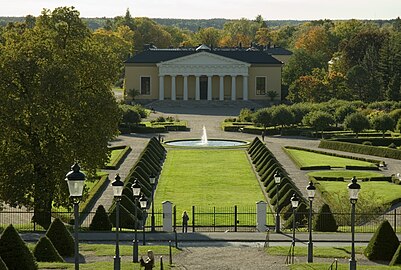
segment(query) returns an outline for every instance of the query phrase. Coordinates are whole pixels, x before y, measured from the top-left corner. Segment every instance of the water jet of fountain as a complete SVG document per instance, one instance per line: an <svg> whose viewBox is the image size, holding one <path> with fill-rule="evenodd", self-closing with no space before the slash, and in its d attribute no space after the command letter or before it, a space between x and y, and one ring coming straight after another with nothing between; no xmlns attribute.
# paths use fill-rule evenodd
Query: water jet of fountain
<svg viewBox="0 0 401 270"><path fill-rule="evenodd" d="M207 135L205 126L203 126L203 131L201 139L201 145L207 145L208 143Z"/></svg>

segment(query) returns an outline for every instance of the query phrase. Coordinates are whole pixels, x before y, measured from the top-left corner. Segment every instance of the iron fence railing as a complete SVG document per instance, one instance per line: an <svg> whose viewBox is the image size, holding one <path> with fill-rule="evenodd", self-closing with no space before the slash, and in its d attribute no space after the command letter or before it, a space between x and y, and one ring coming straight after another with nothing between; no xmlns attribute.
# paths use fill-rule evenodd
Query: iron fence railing
<svg viewBox="0 0 401 270"><path fill-rule="evenodd" d="M208 232L229 231L256 231L256 207L243 207L239 206L225 207L211 207L207 208L194 206L188 213L190 217L188 224L188 231ZM393 227L394 231L401 232L401 211L394 210L386 213L356 213L355 232L374 232L383 220L388 220ZM0 230L11 224L20 231L44 231L44 228L31 220L34 215L34 211L0 211ZM333 213L338 227L337 231L342 232L351 232L350 219L350 213ZM80 213L80 226L82 230L88 230L90 224L95 212ZM73 222L73 212L51 212L52 218L59 217L67 224ZM156 231L163 231L163 214L161 209L155 209L154 215ZM296 213L304 218L296 223L297 231L307 231L307 219L308 213ZM173 227L177 232L181 232L182 222L181 213L173 212ZM266 217L266 225L273 228L275 224L275 213L268 211ZM150 210L146 215L145 230L150 232L151 226L151 214ZM292 224L282 230L292 230ZM313 213L313 219L314 221L318 213ZM127 228L122 230L133 230Z"/></svg>

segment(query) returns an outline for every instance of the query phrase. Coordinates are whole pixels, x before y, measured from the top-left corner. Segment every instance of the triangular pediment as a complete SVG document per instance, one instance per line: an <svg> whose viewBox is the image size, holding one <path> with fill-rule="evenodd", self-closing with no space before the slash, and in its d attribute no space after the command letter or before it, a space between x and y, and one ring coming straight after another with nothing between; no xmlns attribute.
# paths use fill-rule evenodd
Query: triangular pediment
<svg viewBox="0 0 401 270"><path fill-rule="evenodd" d="M184 66L193 65L200 66L204 65L223 66L238 65L251 66L248 63L229 58L211 53L207 52L198 52L193 54L186 56L181 57L167 61L157 64L158 67L165 66L172 66L170 65L179 66Z"/></svg>

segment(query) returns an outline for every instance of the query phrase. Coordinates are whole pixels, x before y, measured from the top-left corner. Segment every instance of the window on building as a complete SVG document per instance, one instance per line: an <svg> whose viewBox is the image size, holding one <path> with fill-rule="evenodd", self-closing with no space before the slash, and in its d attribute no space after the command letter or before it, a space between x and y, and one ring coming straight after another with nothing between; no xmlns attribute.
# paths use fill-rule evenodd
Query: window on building
<svg viewBox="0 0 401 270"><path fill-rule="evenodd" d="M141 95L150 95L150 77L141 77L141 87L140 91Z"/></svg>
<svg viewBox="0 0 401 270"><path fill-rule="evenodd" d="M266 77L256 77L256 95L265 95L266 93Z"/></svg>

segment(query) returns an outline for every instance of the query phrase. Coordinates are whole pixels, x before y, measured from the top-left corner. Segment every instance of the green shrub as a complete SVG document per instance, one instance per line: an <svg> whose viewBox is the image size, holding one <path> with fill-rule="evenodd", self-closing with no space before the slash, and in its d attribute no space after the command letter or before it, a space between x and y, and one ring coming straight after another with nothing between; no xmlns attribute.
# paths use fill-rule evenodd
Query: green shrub
<svg viewBox="0 0 401 270"><path fill-rule="evenodd" d="M303 227L307 224L308 220L308 211L307 207L305 203L300 203L297 209L296 210L296 220L295 218L296 227ZM286 217L285 220L286 220L283 226L285 228L289 229L293 227L293 223L294 217L291 205L287 210L284 215Z"/></svg>
<svg viewBox="0 0 401 270"><path fill-rule="evenodd" d="M62 221L58 218L54 219L46 233L46 236L50 239L54 246L61 256L69 257L74 255L74 240L71 234L67 229Z"/></svg>
<svg viewBox="0 0 401 270"><path fill-rule="evenodd" d="M89 226L89 229L93 231L111 231L112 227L112 223L111 223L108 215L103 205L99 205L93 218Z"/></svg>
<svg viewBox="0 0 401 270"><path fill-rule="evenodd" d="M38 269L37 263L33 255L30 251L13 226L9 225L4 231L1 236L0 241L0 256L3 260L9 270L33 270Z"/></svg>
<svg viewBox="0 0 401 270"><path fill-rule="evenodd" d="M129 212L123 205L120 205L120 224L120 228L134 229L135 227L135 223L137 222L134 215ZM113 204L110 209L109 212L109 217L114 226L115 226L116 216L116 208L115 204ZM139 228L139 223L137 223L137 228Z"/></svg>
<svg viewBox="0 0 401 270"><path fill-rule="evenodd" d="M4 262L0 256L0 270L8 270L8 269L5 263Z"/></svg>
<svg viewBox="0 0 401 270"><path fill-rule="evenodd" d="M397 147L394 143L390 143L392 144L388 145L388 148L395 149L397 149Z"/></svg>
<svg viewBox="0 0 401 270"><path fill-rule="evenodd" d="M239 116L239 121L244 122L251 122L253 117L253 113L250 109L246 108L242 108L244 109L241 109Z"/></svg>
<svg viewBox="0 0 401 270"><path fill-rule="evenodd" d="M50 240L47 236L42 236L37 243L34 248L33 253L37 261L42 262L64 262L64 260L60 255Z"/></svg>
<svg viewBox="0 0 401 270"><path fill-rule="evenodd" d="M399 245L390 262L389 265L390 266L400 265L401 263L401 245Z"/></svg>
<svg viewBox="0 0 401 270"><path fill-rule="evenodd" d="M166 120L164 116L158 116L155 120L155 122L166 122Z"/></svg>
<svg viewBox="0 0 401 270"><path fill-rule="evenodd" d="M372 142L370 141L363 141L362 144L364 145L368 145L372 146Z"/></svg>
<svg viewBox="0 0 401 270"><path fill-rule="evenodd" d="M389 222L385 219L380 225L370 240L368 245L364 251L365 256L370 260L375 261L388 261L392 260L393 256L397 250L399 245L399 241L394 231Z"/></svg>
<svg viewBox="0 0 401 270"><path fill-rule="evenodd" d="M328 204L323 204L315 218L313 224L313 228L315 231L328 232L336 232L338 228L338 226L330 208Z"/></svg>

